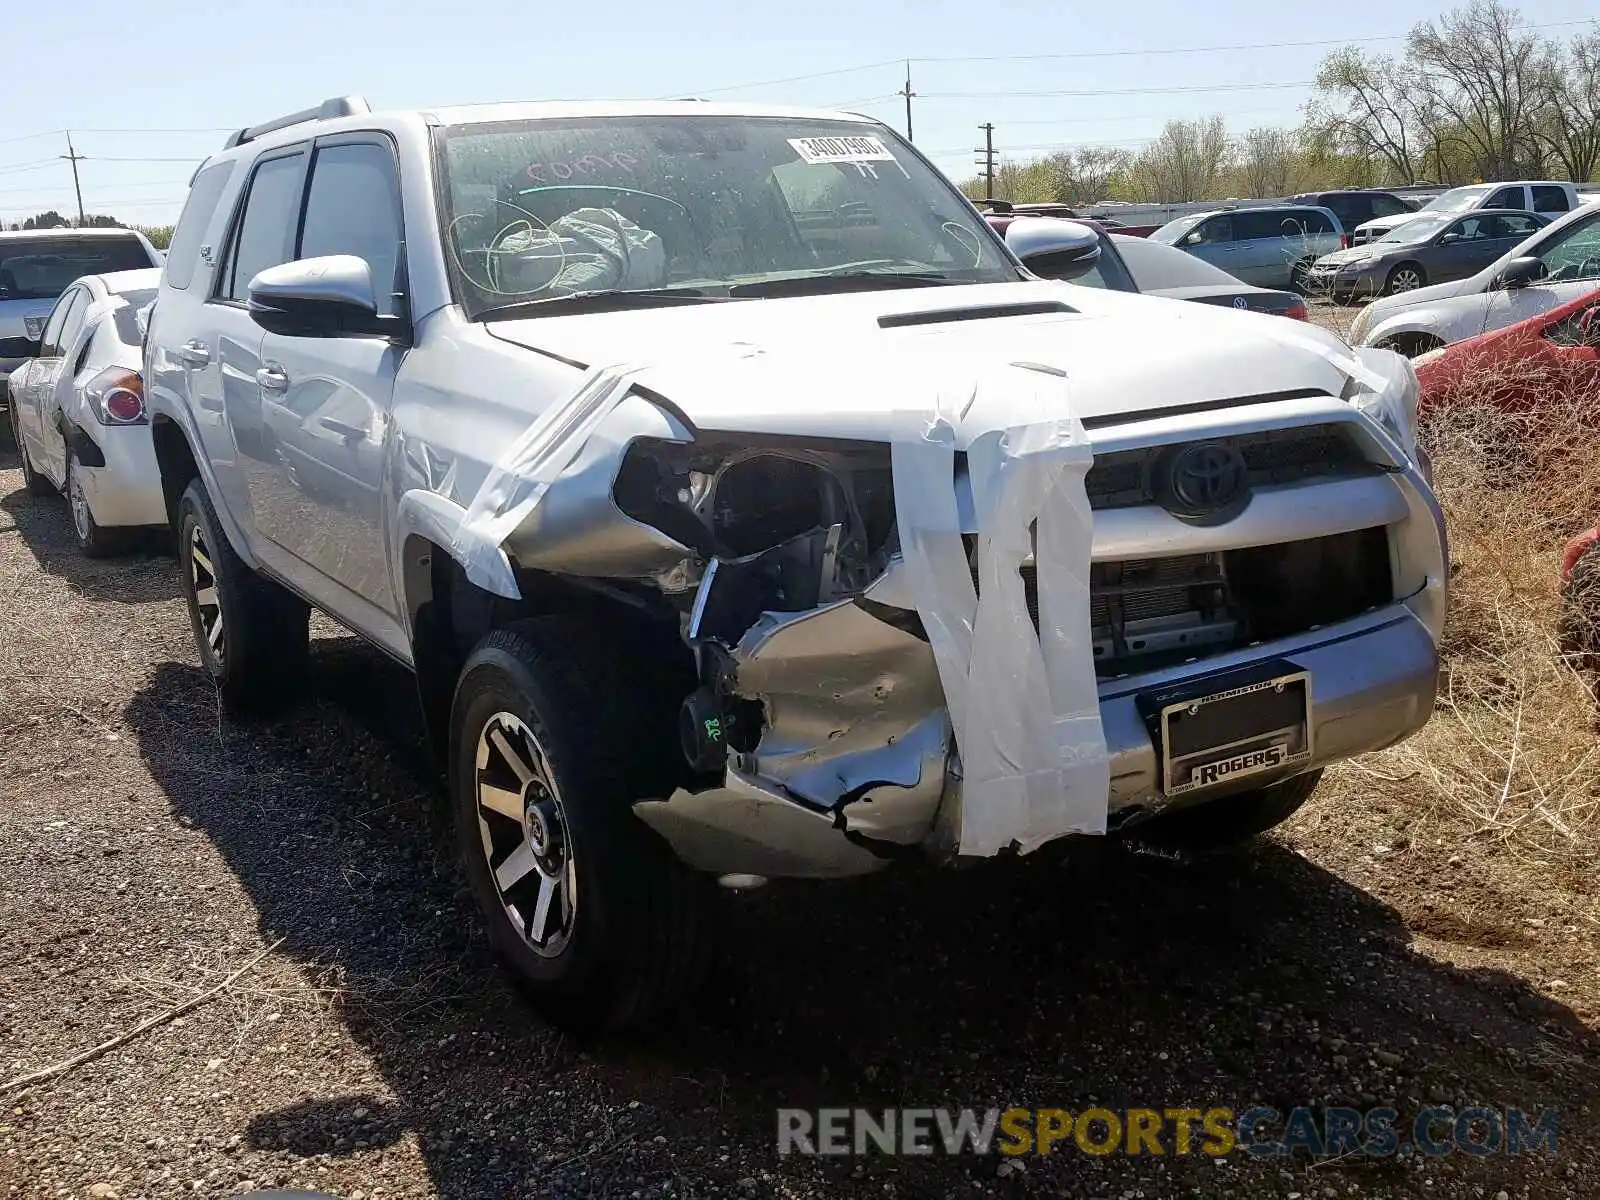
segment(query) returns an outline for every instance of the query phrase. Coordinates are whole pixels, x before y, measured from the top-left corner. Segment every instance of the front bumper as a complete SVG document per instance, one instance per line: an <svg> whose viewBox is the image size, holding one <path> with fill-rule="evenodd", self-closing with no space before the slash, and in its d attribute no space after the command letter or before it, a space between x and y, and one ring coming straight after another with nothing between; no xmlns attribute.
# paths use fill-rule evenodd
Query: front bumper
<svg viewBox="0 0 1600 1200"><path fill-rule="evenodd" d="M1309 285L1314 291L1344 297L1356 295L1378 295L1385 281L1382 269L1370 262L1351 265L1339 265L1328 267L1313 267L1308 276Z"/></svg>
<svg viewBox="0 0 1600 1200"><path fill-rule="evenodd" d="M1183 525L1159 509L1129 508L1096 513L1093 558L1101 562L1230 546L1262 546L1381 526L1388 534L1394 601L1301 633L1150 671L1099 680L1097 694L1110 765L1106 828L1112 832L1177 805L1209 802L1397 743L1427 723L1434 699L1448 575L1444 517L1418 464L1377 476L1265 491L1235 520L1209 529ZM962 806L961 770L933 654L921 628L904 566L898 559L865 594L801 613L765 613L732 650L738 696L759 701L766 723L758 746L730 753L722 785L639 803L634 810L691 866L710 872L823 878L867 873L903 856L954 856ZM1141 696L1278 659L1309 674L1312 755L1280 770L1170 800L1162 791L1159 750L1138 702ZM1322 400L1259 405L1254 418L1280 426L1293 408L1310 421L1331 411Z"/></svg>

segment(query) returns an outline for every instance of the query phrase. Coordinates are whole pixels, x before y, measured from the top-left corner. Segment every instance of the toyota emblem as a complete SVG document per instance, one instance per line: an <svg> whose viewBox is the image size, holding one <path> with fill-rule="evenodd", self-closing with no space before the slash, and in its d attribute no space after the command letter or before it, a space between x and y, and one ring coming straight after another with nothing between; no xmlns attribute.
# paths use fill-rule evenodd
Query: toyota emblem
<svg viewBox="0 0 1600 1200"><path fill-rule="evenodd" d="M1165 471L1158 474L1160 503L1176 517L1201 524L1216 524L1230 519L1244 509L1250 500L1245 462L1238 451L1224 442L1210 441L1178 447L1166 457Z"/></svg>

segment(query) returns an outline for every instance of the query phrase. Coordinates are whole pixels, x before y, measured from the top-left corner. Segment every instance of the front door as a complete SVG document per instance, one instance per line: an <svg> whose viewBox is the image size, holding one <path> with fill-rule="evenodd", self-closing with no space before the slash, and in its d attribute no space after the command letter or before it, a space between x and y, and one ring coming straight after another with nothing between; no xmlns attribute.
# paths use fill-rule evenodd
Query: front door
<svg viewBox="0 0 1600 1200"><path fill-rule="evenodd" d="M405 350L380 337L294 337L268 333L261 347L262 366L256 380L267 456L272 460L256 497L258 525L263 535L361 603L373 605L393 617L399 611L388 574L381 485L394 380ZM397 166L391 144L380 135L360 133L317 140L311 165L296 259L352 254L369 264L381 315L401 314L405 308L402 229Z"/></svg>

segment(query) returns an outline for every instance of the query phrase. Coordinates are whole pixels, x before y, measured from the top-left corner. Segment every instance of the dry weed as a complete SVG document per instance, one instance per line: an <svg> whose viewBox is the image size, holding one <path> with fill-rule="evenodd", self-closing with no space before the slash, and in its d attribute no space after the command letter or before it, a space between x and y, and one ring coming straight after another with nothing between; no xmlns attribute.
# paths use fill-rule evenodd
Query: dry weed
<svg viewBox="0 0 1600 1200"><path fill-rule="evenodd" d="M1443 650L1444 663L1433 721L1418 737L1365 763L1367 777L1390 778L1413 794L1420 786L1431 817L1458 839L1493 839L1517 854L1562 867L1582 868L1600 859L1600 740L1586 654L1561 638L1560 552L1570 536L1600 521L1600 463L1592 449L1596 396L1591 382L1529 374L1520 366L1474 373L1429 413L1424 430L1450 532L1455 570ZM1537 405L1510 405L1512 397L1532 395Z"/></svg>

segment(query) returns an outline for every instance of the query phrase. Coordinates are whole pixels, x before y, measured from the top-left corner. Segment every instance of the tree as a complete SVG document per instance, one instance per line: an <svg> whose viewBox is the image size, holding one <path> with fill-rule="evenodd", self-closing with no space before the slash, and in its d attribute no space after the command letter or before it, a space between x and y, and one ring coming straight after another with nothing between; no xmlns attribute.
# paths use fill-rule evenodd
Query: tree
<svg viewBox="0 0 1600 1200"><path fill-rule="evenodd" d="M1352 45L1331 53L1322 63L1315 82L1315 95L1307 108L1307 122L1319 155L1346 154L1382 160L1392 178L1407 183L1421 177L1419 135L1426 122L1418 108L1420 97L1406 65L1389 56L1367 55Z"/></svg>
<svg viewBox="0 0 1600 1200"><path fill-rule="evenodd" d="M1544 96L1545 82L1554 66L1551 47L1527 29L1520 13L1495 0L1473 0L1470 4L1414 29L1408 39L1407 57L1414 66L1415 85L1426 111L1443 116L1448 137L1457 140L1483 179L1509 178L1519 173L1533 144L1534 114Z"/></svg>
<svg viewBox="0 0 1600 1200"><path fill-rule="evenodd" d="M1600 28L1576 37L1546 65L1543 102L1535 118L1536 137L1553 155L1568 178L1579 183L1589 181L1600 166Z"/></svg>
<svg viewBox="0 0 1600 1200"><path fill-rule="evenodd" d="M1300 167L1300 139L1292 130L1274 127L1250 129L1240 141L1240 150L1243 190L1250 197L1264 198L1285 196L1293 190Z"/></svg>
<svg viewBox="0 0 1600 1200"><path fill-rule="evenodd" d="M1113 181L1128 171L1133 161L1133 155L1125 149L1086 146L1052 155L1048 160L1054 183L1054 199L1066 204L1089 205L1104 200L1110 194Z"/></svg>
<svg viewBox="0 0 1600 1200"><path fill-rule="evenodd" d="M1228 160L1229 146L1223 119L1219 114L1193 121L1174 120L1167 123L1160 134L1133 162L1130 172L1133 189L1151 201L1190 202L1209 198Z"/></svg>
<svg viewBox="0 0 1600 1200"><path fill-rule="evenodd" d="M144 234L155 248L159 250L165 250L169 248L174 228L172 225L134 227Z"/></svg>
<svg viewBox="0 0 1600 1200"><path fill-rule="evenodd" d="M50 210L29 218L22 223L22 229L28 230L70 227L72 223L55 210Z"/></svg>

